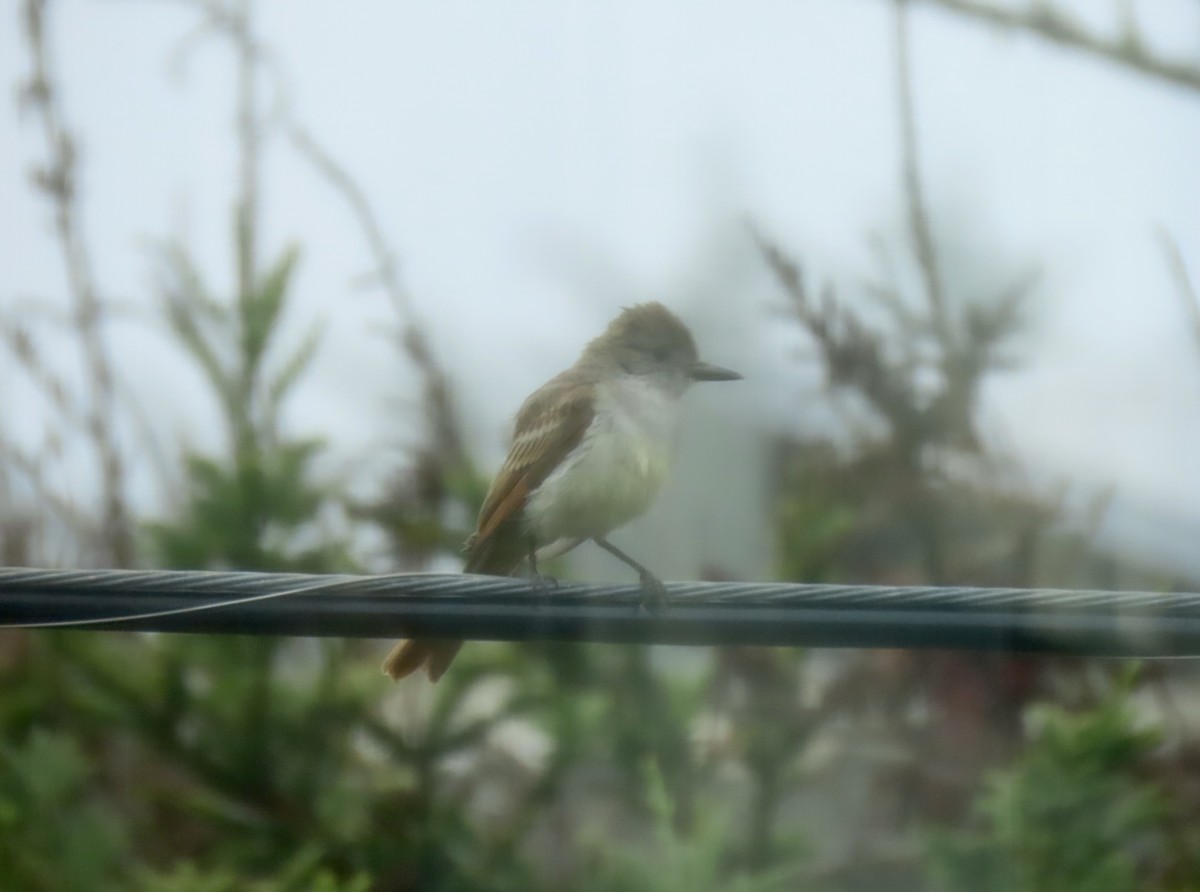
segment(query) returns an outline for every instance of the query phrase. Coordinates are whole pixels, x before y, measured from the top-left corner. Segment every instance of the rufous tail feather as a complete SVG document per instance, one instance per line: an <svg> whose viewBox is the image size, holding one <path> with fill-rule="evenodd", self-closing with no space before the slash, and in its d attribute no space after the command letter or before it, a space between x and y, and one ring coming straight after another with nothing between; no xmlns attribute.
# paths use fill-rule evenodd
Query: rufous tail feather
<svg viewBox="0 0 1200 892"><path fill-rule="evenodd" d="M474 536L468 540L465 572L492 575L510 575L516 571L527 554L528 544L517 522L511 521L501 525L493 535L481 539ZM444 639L412 639L399 642L386 657L382 666L383 673L397 681L423 668L431 682L436 682L441 678L462 646L463 641Z"/></svg>
<svg viewBox="0 0 1200 892"><path fill-rule="evenodd" d="M437 682L445 672L464 642L456 640L422 639L412 639L399 642L390 652L383 662L382 671L396 682L424 667L430 682Z"/></svg>

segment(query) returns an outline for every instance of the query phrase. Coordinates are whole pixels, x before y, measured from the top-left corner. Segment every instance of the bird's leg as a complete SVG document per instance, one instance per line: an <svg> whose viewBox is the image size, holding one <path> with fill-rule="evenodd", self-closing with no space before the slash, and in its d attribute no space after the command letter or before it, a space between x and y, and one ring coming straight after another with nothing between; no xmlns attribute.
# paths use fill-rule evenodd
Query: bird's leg
<svg viewBox="0 0 1200 892"><path fill-rule="evenodd" d="M602 537L594 537L592 541L633 569L638 573L644 596L642 606L656 611L666 605L669 600L669 595L664 585L651 571Z"/></svg>
<svg viewBox="0 0 1200 892"><path fill-rule="evenodd" d="M555 578L539 573L537 559L537 544L535 538L531 535L527 538L528 556L532 589L537 597L544 600L548 597L552 589L557 587L558 582Z"/></svg>

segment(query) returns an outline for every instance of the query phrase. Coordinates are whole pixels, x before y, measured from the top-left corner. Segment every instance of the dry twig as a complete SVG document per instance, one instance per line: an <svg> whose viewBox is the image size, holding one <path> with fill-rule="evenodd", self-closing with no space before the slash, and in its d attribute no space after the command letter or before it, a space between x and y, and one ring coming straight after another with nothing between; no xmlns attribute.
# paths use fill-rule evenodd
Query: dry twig
<svg viewBox="0 0 1200 892"><path fill-rule="evenodd" d="M411 298L401 281L398 266L366 193L344 168L301 125L293 123L290 130L292 145L344 198L351 209L364 235L376 265L375 275L388 295L398 316L403 320L399 341L423 379L423 402L434 446L445 466L457 467L463 465L466 455L447 376L435 355L423 329L414 320Z"/></svg>
<svg viewBox="0 0 1200 892"><path fill-rule="evenodd" d="M907 14L907 0L896 0L895 27L898 109L901 131L902 169L908 218L915 253L931 307L934 330L945 345L951 344L944 287L920 175L915 105L913 97Z"/></svg>
<svg viewBox="0 0 1200 892"><path fill-rule="evenodd" d="M131 567L133 560L132 522L128 511L125 468L115 429L116 395L112 358L103 330L105 307L99 293L79 211L77 182L79 154L76 141L65 120L47 45L47 0L27 0L24 10L25 31L33 68L22 89L23 106L33 112L42 130L48 153L47 161L33 173L34 182L52 204L56 237L62 250L73 307L73 330L83 349L88 378L89 398L81 421L99 460L103 507L99 536L103 561L113 567Z"/></svg>
<svg viewBox="0 0 1200 892"><path fill-rule="evenodd" d="M1189 319L1198 350L1200 348L1200 296L1190 276L1180 248L1174 238L1164 229L1160 229L1158 235L1168 266L1175 281Z"/></svg>
<svg viewBox="0 0 1200 892"><path fill-rule="evenodd" d="M978 21L1009 30L1024 32L1185 89L1200 93L1200 63L1165 58L1146 44L1133 20L1127 16L1121 32L1117 37L1105 37L1081 25L1064 10L1056 8L1048 2L1032 2L1023 10L977 0L922 0L927 4Z"/></svg>

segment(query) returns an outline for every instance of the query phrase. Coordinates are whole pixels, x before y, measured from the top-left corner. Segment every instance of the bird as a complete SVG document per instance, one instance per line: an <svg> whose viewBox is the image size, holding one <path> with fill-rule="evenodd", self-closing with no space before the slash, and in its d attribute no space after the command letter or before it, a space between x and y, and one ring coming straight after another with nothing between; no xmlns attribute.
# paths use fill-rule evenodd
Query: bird
<svg viewBox="0 0 1200 892"><path fill-rule="evenodd" d="M588 343L575 363L533 392L518 409L509 453L486 494L474 531L465 542L464 573L511 576L527 561L534 580L541 580L537 563L559 556L589 539L636 571L647 600L659 605L667 600L666 588L650 570L608 541L607 535L647 510L667 476L672 454L680 399L695 382L740 380L741 374L700 360L694 338L680 318L659 301L626 307L599 336ZM423 668L433 683L442 677L463 644L460 640L412 639L399 642L385 658L382 672L397 681Z"/></svg>

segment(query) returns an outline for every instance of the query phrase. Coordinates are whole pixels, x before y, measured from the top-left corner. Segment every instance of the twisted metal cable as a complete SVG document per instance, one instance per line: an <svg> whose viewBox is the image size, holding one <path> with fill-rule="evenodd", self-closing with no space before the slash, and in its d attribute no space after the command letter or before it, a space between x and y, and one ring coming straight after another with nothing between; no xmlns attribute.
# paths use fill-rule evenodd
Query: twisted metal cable
<svg viewBox="0 0 1200 892"><path fill-rule="evenodd" d="M53 627L153 631L373 637L425 637L506 640L536 639L716 645L927 647L1123 656L1200 656L1200 594L1048 589L1044 590L953 587L908 587L730 582L669 582L670 603L660 610L646 610L638 585L564 583L542 587L520 579L463 575L413 574L368 577L230 572L133 571L57 571L0 568L0 627Z"/></svg>

